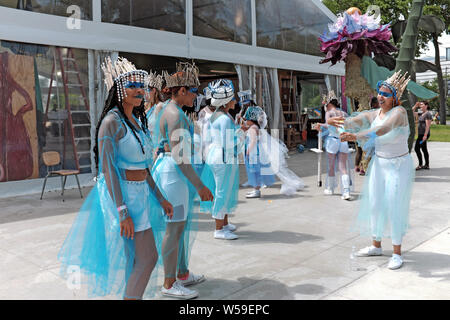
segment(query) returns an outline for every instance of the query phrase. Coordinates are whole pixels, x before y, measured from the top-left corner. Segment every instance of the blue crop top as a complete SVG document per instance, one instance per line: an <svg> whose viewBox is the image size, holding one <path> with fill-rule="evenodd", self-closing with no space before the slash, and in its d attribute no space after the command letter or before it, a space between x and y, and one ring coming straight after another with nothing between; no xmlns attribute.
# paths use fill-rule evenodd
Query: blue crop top
<svg viewBox="0 0 450 320"><path fill-rule="evenodd" d="M129 127L122 118L122 123L125 130L126 131L125 136L118 141L117 160L117 167L128 170L141 170L149 168L152 166L153 158L152 151L153 153L153 147L150 135L142 130L135 130L144 148L145 154L143 154L140 144ZM134 118L137 123L141 126L141 123L138 119Z"/></svg>

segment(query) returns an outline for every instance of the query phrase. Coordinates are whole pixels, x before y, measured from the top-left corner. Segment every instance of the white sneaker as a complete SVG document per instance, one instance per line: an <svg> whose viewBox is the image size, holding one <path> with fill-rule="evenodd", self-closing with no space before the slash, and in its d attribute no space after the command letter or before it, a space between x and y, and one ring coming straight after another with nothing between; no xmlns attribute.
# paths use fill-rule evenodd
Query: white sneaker
<svg viewBox="0 0 450 320"><path fill-rule="evenodd" d="M343 200L348 200L348 201L352 200L352 198L349 192L344 192L341 198Z"/></svg>
<svg viewBox="0 0 450 320"><path fill-rule="evenodd" d="M232 232L236 231L237 227L234 225L230 223L226 224L228 225L223 226L223 230L227 231L231 231Z"/></svg>
<svg viewBox="0 0 450 320"><path fill-rule="evenodd" d="M259 198L261 197L261 193L260 190L253 190L253 191L247 194L246 197L247 198Z"/></svg>
<svg viewBox="0 0 450 320"><path fill-rule="evenodd" d="M233 240L238 239L238 236L232 232L227 230L221 229L223 230L216 230L214 233L214 238L216 239L229 240Z"/></svg>
<svg viewBox="0 0 450 320"><path fill-rule="evenodd" d="M194 285L202 282L206 280L207 279L203 276L205 275L195 275L194 273L190 272L189 273L188 279L182 280L179 278L177 278L177 281L181 283L182 285L186 287L187 286Z"/></svg>
<svg viewBox="0 0 450 320"><path fill-rule="evenodd" d="M324 192L325 195L333 195L333 190L331 189L325 189Z"/></svg>
<svg viewBox="0 0 450 320"><path fill-rule="evenodd" d="M389 261L388 268L392 270L395 270L401 268L403 264L403 261L401 256L397 254L393 254L390 260Z"/></svg>
<svg viewBox="0 0 450 320"><path fill-rule="evenodd" d="M198 296L198 292L196 290L192 290L184 287L181 283L180 281L175 281L170 289L167 289L163 286L161 290L162 295L181 299L192 299L197 297Z"/></svg>
<svg viewBox="0 0 450 320"><path fill-rule="evenodd" d="M361 257L376 256L381 256L382 254L382 247L378 248L372 245L373 246L366 247L362 249L359 250L356 254L357 257Z"/></svg>

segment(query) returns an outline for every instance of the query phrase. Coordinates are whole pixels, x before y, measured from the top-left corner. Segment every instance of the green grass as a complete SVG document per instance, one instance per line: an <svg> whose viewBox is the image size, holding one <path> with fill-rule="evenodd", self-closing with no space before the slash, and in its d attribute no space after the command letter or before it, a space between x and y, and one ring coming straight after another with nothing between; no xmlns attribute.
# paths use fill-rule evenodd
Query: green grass
<svg viewBox="0 0 450 320"><path fill-rule="evenodd" d="M450 126L448 125L431 125L431 130L430 128L431 133L429 141L446 142L450 142Z"/></svg>

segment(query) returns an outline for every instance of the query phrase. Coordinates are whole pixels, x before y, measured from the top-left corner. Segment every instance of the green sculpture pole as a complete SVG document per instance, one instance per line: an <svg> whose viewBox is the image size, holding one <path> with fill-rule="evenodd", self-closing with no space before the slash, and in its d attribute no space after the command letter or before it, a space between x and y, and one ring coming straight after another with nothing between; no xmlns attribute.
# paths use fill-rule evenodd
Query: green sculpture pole
<svg viewBox="0 0 450 320"><path fill-rule="evenodd" d="M413 0L411 10L408 18L405 32L404 32L398 56L396 60L396 66L395 70L396 72L400 70L404 73L407 72L410 74L412 73L412 62L415 58L415 54L417 45L418 32L419 28L419 21L422 15L425 2L425 0ZM407 98L403 104L403 105L407 111L408 115L410 130L410 136L408 142L410 152L412 149L415 136L415 123L411 105ZM407 90L403 93L407 95Z"/></svg>

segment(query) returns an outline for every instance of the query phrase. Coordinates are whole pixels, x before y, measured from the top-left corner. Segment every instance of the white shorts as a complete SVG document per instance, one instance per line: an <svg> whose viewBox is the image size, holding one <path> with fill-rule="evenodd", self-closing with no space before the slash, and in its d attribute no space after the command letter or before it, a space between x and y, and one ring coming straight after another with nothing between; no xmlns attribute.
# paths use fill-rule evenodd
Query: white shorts
<svg viewBox="0 0 450 320"><path fill-rule="evenodd" d="M349 153L349 149L348 144L347 142L341 142L339 138L328 136L325 142L325 148L327 152L327 153L336 154L339 152L344 153Z"/></svg>
<svg viewBox="0 0 450 320"><path fill-rule="evenodd" d="M147 181L130 181L124 180L124 201L127 206L129 214L132 219L134 226L135 232L139 232L150 229L151 227L149 215L150 213L150 203L149 199L150 195L149 185L148 185Z"/></svg>
<svg viewBox="0 0 450 320"><path fill-rule="evenodd" d="M173 158L169 155L160 155L160 159L158 159L153 177L167 201L171 203L174 209L174 214L173 219L165 221L169 222L177 222L186 221L189 208L189 188L186 183L186 179L177 166Z"/></svg>

